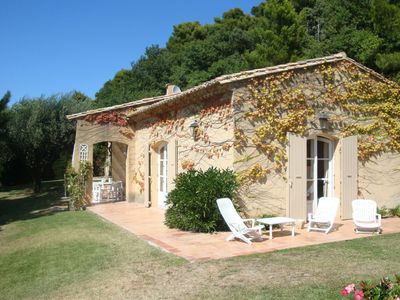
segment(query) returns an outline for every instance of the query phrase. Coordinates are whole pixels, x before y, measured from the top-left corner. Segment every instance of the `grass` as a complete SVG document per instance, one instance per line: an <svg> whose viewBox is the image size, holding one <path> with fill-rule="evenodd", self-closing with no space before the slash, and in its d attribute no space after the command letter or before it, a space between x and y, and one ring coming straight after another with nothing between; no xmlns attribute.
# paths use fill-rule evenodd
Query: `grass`
<svg viewBox="0 0 400 300"><path fill-rule="evenodd" d="M381 276L399 273L400 261L397 251L400 240L400 234L388 235L279 251L213 261L190 263L182 259L154 248L131 234L113 225L103 221L88 211L76 212L61 211L59 200L62 188L59 184L49 183L42 194L33 195L29 189L22 187L0 191L0 299L124 299L128 298L145 299L340 299L340 289L348 283L365 279L378 280Z"/></svg>

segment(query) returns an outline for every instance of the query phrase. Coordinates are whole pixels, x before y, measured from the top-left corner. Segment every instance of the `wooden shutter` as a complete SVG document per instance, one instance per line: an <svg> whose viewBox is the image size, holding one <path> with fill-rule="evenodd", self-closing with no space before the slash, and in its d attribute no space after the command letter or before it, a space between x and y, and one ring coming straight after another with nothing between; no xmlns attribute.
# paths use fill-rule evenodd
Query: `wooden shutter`
<svg viewBox="0 0 400 300"><path fill-rule="evenodd" d="M150 145L147 145L144 150L145 152L144 165L145 169L144 178L144 202L146 206L146 207L150 207L152 202L151 191L152 188L151 181L151 153L152 150Z"/></svg>
<svg viewBox="0 0 400 300"><path fill-rule="evenodd" d="M306 220L307 214L306 187L306 138L300 137L290 133L288 135L289 144L288 147L288 195L288 206L287 215L292 218Z"/></svg>
<svg viewBox="0 0 400 300"><path fill-rule="evenodd" d="M357 142L357 136L349 136L341 139L341 219L348 219L352 218L352 208L351 206L352 200L357 199L358 185L358 165Z"/></svg>
<svg viewBox="0 0 400 300"><path fill-rule="evenodd" d="M169 142L168 147L168 181L169 186L168 191L169 193L174 187L174 181L178 172L178 141L174 139Z"/></svg>

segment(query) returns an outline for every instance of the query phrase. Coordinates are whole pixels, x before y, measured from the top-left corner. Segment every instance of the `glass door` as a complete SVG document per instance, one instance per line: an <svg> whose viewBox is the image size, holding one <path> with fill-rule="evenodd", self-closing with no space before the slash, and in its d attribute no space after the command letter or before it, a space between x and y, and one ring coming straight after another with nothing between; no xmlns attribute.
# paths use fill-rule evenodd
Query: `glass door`
<svg viewBox="0 0 400 300"><path fill-rule="evenodd" d="M332 159L332 142L326 138L320 137L307 140L307 213L313 213L318 205L318 199L322 197L333 196L333 182Z"/></svg>
<svg viewBox="0 0 400 300"><path fill-rule="evenodd" d="M168 176L167 168L168 164L167 157L167 146L166 144L161 147L159 151L158 172L158 205L161 209L166 207L167 187L167 180L168 182L167 174Z"/></svg>

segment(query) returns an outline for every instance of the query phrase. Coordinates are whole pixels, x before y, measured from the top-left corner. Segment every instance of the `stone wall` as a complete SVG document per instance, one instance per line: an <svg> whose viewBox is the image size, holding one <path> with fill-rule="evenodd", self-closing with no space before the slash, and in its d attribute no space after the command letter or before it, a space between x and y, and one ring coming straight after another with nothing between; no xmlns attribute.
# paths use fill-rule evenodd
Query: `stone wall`
<svg viewBox="0 0 400 300"><path fill-rule="evenodd" d="M134 122L135 131L134 162L132 181L134 196L134 201L153 205L157 206L158 160L158 150L163 144L168 144L168 192L173 188L173 182L177 174L191 168L200 169L207 169L211 167L224 168L233 168L233 121L230 92L220 95L212 96L201 101L194 101L185 105L180 105L162 112L160 111ZM196 131L196 139L193 138L190 126L195 120L199 125Z"/></svg>

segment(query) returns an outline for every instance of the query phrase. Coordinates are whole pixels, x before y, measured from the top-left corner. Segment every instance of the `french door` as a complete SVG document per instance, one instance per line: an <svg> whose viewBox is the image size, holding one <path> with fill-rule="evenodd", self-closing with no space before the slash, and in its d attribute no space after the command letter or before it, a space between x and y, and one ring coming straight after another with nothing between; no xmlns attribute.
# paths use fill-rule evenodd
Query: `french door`
<svg viewBox="0 0 400 300"><path fill-rule="evenodd" d="M328 139L321 137L315 137L307 140L307 213L313 213L317 207L319 198L333 196L333 163L332 159L333 153L333 143Z"/></svg>
<svg viewBox="0 0 400 300"><path fill-rule="evenodd" d="M167 168L168 164L168 153L167 144L164 145L159 148L158 170L158 206L161 208L165 208L166 206L167 188L168 176L168 172Z"/></svg>

